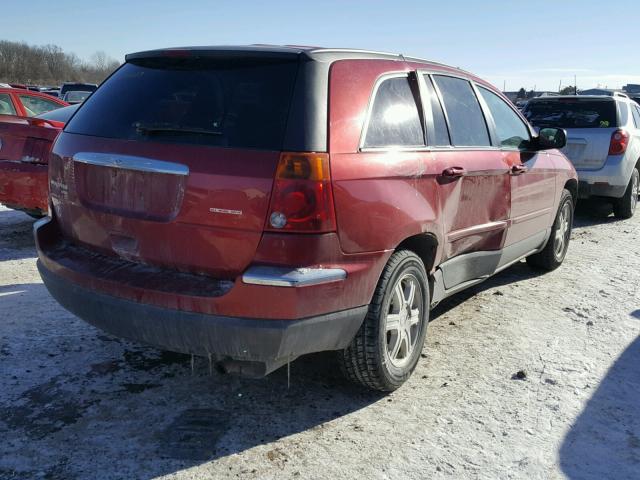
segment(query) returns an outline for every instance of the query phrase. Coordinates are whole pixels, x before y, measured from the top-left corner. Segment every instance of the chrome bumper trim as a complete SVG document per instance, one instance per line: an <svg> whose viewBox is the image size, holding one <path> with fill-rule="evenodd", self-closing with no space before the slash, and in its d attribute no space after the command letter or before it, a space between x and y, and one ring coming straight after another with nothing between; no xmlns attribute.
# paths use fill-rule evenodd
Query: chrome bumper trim
<svg viewBox="0 0 640 480"><path fill-rule="evenodd" d="M344 280L347 275L346 271L341 269L307 268L294 268L263 266L253 266L246 270L242 277L243 283L261 285L289 287L299 287L322 284L332 282Z"/></svg>
<svg viewBox="0 0 640 480"><path fill-rule="evenodd" d="M185 176L189 175L189 169L186 165L141 157L108 153L86 152L78 152L73 157L74 162L82 163L92 165L129 170Z"/></svg>

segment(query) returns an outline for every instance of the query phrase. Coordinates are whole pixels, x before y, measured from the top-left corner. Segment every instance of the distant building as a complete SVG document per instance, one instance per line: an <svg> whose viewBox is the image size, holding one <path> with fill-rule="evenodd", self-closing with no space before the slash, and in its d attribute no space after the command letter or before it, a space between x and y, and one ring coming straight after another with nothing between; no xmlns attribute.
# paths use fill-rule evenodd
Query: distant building
<svg viewBox="0 0 640 480"><path fill-rule="evenodd" d="M592 89L587 89L579 91L579 95L600 95L613 96L615 92L616 91L612 89L598 88L590 88Z"/></svg>
<svg viewBox="0 0 640 480"><path fill-rule="evenodd" d="M518 98L519 91L506 91L502 93L510 100L515 103L519 100L525 100L536 97L543 96L556 96L560 95L556 92L546 91L526 91L526 98Z"/></svg>
<svg viewBox="0 0 640 480"><path fill-rule="evenodd" d="M623 91L626 93L631 94L640 94L640 84L628 84L623 87Z"/></svg>

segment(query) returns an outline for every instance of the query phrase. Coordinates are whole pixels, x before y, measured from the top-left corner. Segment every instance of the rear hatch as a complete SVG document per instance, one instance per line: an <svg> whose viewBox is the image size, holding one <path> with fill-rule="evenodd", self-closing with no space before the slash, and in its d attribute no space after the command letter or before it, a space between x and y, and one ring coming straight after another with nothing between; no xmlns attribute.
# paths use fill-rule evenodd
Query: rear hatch
<svg viewBox="0 0 640 480"><path fill-rule="evenodd" d="M618 117L615 100L610 97L575 97L552 98L530 101L525 110L525 115L533 126L540 128L548 127L563 128L567 133L567 144L562 151L571 161L576 169L595 170L602 168L607 158L612 134L618 128Z"/></svg>
<svg viewBox="0 0 640 480"><path fill-rule="evenodd" d="M261 237L269 205L273 180L283 142L288 114L298 66L296 58L244 57L239 58L209 57L196 52L170 51L165 55L138 56L126 63L89 98L70 121L55 145L50 167L51 199L64 237L85 247L132 261L189 272L210 274L220 278L234 278L250 264Z"/></svg>

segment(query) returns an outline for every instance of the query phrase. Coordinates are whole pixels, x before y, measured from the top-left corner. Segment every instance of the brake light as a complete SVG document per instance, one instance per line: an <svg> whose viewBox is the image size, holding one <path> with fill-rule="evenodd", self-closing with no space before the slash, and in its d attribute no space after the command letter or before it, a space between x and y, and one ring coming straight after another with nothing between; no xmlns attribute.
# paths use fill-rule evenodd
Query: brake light
<svg viewBox="0 0 640 480"><path fill-rule="evenodd" d="M58 128L58 126L54 125L54 121L50 121L42 119L32 119L32 125L39 127L46 128Z"/></svg>
<svg viewBox="0 0 640 480"><path fill-rule="evenodd" d="M614 131L611 137L609 150L608 155L617 155L622 154L626 151L629 141L630 136L629 133L621 129L617 129L619 130Z"/></svg>
<svg viewBox="0 0 640 480"><path fill-rule="evenodd" d="M335 231L335 217L329 165L329 155L325 153L281 153L275 177L266 229L273 231L300 232L322 232Z"/></svg>

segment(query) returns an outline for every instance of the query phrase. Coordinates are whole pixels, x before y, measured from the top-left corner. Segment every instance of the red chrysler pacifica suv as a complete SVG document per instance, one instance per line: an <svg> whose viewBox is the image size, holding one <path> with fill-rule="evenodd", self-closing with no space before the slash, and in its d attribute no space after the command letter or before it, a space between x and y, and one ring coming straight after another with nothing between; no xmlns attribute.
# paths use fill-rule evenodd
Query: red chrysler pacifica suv
<svg viewBox="0 0 640 480"><path fill-rule="evenodd" d="M558 149L566 143L563 130L543 129L537 135L511 104L491 85L460 69L398 55L352 50L291 47L251 46L168 49L134 53L79 109L55 142L50 161L50 216L35 224L39 270L50 293L75 315L115 335L182 352L211 357L226 371L255 376L264 375L303 354L336 349L348 377L369 387L388 391L399 387L412 373L420 356L432 305L524 258L533 266L552 270L562 262L568 247L577 188L576 172Z"/></svg>

